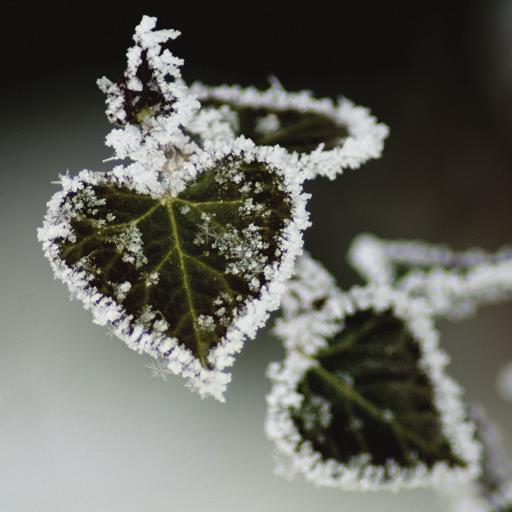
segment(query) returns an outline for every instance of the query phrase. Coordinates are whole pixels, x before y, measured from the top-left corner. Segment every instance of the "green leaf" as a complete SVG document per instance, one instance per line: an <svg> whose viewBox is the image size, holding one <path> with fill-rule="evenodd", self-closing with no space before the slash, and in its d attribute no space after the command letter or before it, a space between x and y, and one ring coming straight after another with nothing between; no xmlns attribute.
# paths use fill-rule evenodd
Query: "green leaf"
<svg viewBox="0 0 512 512"><path fill-rule="evenodd" d="M253 335L270 310L278 306L280 282L285 279L301 243L299 233L307 223L298 184L289 184L287 174L267 162L244 157L226 156L204 170L178 194L163 193L155 195L137 190L129 179L118 180L113 175L83 174L70 185L47 218L45 233L40 233L40 238L48 243L49 256L59 277L72 281L59 265L76 273L80 280L85 271L88 291L79 286L79 297L85 304L95 294L121 308L123 317L105 323L113 324L115 332L133 347L167 359L171 369L177 373L190 371L190 356L199 363L190 379L205 380L198 374L219 371L233 363L231 354L240 350L243 334ZM127 318L130 325L119 334L117 327ZM65 229L50 229L65 217Z"/></svg>
<svg viewBox="0 0 512 512"><path fill-rule="evenodd" d="M267 107L254 107L239 105L233 102L223 102L219 100L210 99L201 101L204 107L219 107L226 106L237 114L238 126L236 134L248 137L258 145L279 145L289 151L294 151L300 153L308 153L317 148L320 144L324 144L324 149L329 150L339 146L340 142L349 135L345 126L335 122L330 116L316 112L312 112L289 109L283 110ZM266 122L270 129L264 128Z"/></svg>
<svg viewBox="0 0 512 512"><path fill-rule="evenodd" d="M378 314L366 311L346 318L343 331L328 341L328 346L316 354L317 364L308 371L298 386L299 393L304 396L304 403L294 416L294 420L302 436L312 442L318 452L326 459L331 458L343 463L360 454L370 454L373 465L384 465L390 458L402 467L415 466L419 459L429 467L441 461L447 462L449 467L466 465L453 451L450 442L443 433L440 415L434 403L434 394L429 377L419 364L421 356L418 344L401 320L395 317L391 311ZM327 427L308 428L308 413L312 403L319 397L329 404L332 418Z"/></svg>
<svg viewBox="0 0 512 512"><path fill-rule="evenodd" d="M345 293L335 289L324 268L306 256L299 260L296 274L283 299L284 311L274 330L288 350L285 362L271 366L268 373L274 385L268 399L267 432L294 472L300 472L315 484L363 490L437 485L441 479L458 481L474 478L478 469L479 446L472 435L473 427L467 420L460 389L445 373L447 357L438 347L438 337L423 303L387 287L354 288ZM314 290L314 282L319 282L319 290ZM306 304L314 304L313 309L306 309Z"/></svg>

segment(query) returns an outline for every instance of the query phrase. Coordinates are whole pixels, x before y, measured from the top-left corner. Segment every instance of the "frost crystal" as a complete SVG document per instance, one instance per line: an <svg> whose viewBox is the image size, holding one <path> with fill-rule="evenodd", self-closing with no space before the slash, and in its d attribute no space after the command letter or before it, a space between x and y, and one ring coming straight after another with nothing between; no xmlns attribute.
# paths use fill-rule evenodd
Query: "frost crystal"
<svg viewBox="0 0 512 512"><path fill-rule="evenodd" d="M191 89L203 105L218 107L227 123L231 122L234 132L253 138L256 143L262 145L280 144L293 153L300 154L301 171L308 180L321 175L333 179L345 169L356 169L368 160L380 157L388 130L386 126L378 123L366 108L356 106L346 98L340 98L337 103L327 98L317 99L308 91L292 93L285 90L275 79L268 90L261 91L252 87L244 88L237 85L212 87L197 83L192 84Z"/></svg>
<svg viewBox="0 0 512 512"><path fill-rule="evenodd" d="M159 358L158 358L152 363L146 365L146 368L149 369L152 377L153 378L161 379L162 381L167 382L167 377L173 373L169 370L165 361Z"/></svg>

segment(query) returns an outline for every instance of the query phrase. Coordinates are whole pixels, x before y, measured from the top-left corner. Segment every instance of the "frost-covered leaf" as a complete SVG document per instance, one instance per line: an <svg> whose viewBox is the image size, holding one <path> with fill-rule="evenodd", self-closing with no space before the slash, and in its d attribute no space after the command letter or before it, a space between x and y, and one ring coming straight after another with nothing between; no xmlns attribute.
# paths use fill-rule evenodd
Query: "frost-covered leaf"
<svg viewBox="0 0 512 512"><path fill-rule="evenodd" d="M183 60L173 55L166 46L181 34L175 30L155 30L157 19L152 17L144 16L136 28L133 38L135 44L127 50L127 65L123 76L115 82L103 77L97 81L99 87L106 95L106 114L109 121L120 127L112 129L106 138L106 144L114 149L113 159L122 159L129 158L143 165L148 172L159 170L178 152L179 156L190 154L204 146L205 141L210 139L220 141L234 138L234 133L229 125L215 109L200 109L200 104L184 82L181 75Z"/></svg>
<svg viewBox="0 0 512 512"><path fill-rule="evenodd" d="M337 318L339 316L342 293L338 288L333 277L319 262L315 260L306 252L297 260L293 277L287 282L287 290L281 301L280 315L275 322L274 332L284 343L285 349L292 350L299 348L302 352L309 353L316 352L319 346L323 346L325 338L335 334L339 329ZM315 336L311 336L311 326L314 326Z"/></svg>
<svg viewBox="0 0 512 512"><path fill-rule="evenodd" d="M386 287L371 287L354 288L348 293L331 296L317 312L317 321L312 321L311 312L299 313L280 320L276 329L288 350L285 362L271 365L268 374L274 386L268 397L267 435L275 442L278 455L286 462L278 467L278 472L290 475L301 473L310 481L318 485L357 489L394 489L440 484L447 481L466 481L478 473L479 444L473 438L473 426L466 418L461 389L444 373L448 357L438 348L438 336L428 316L429 310L422 301L413 300L400 292ZM291 299L286 293L283 304Z"/></svg>
<svg viewBox="0 0 512 512"><path fill-rule="evenodd" d="M157 19L152 17L144 16L133 34L134 45L127 50L127 67L122 77L115 83L104 77L98 80L98 86L106 94L107 116L110 122L120 125L133 124L143 124L147 119L162 115L167 116L177 112L180 106L180 102L186 97L186 91L182 84L180 67L183 63L182 59L175 57L165 46L169 41L177 38L181 32L174 30L155 30Z"/></svg>
<svg viewBox="0 0 512 512"><path fill-rule="evenodd" d="M302 231L308 224L300 182L296 171L279 150L263 151L253 147L248 141L239 141L238 145L217 147L208 154L198 155L187 162L180 171L189 177L187 182L171 177L170 182L136 181L132 170L119 167L106 174L83 172L75 178L62 177L62 190L51 200L43 228L38 233L55 272L94 315L96 322L107 325L132 348L164 360L169 370L186 378L190 386L203 394L221 398L229 376L221 371L233 363L233 354L240 350L244 336L253 337L257 329L263 325L270 311L278 307L285 281L292 272L294 260L302 245Z"/></svg>
<svg viewBox="0 0 512 512"><path fill-rule="evenodd" d="M455 319L472 315L480 305L498 303L512 298L512 247L505 247L495 253L489 253L477 248L457 252L444 245L434 245L423 242L400 240L394 241L382 240L372 235L360 235L354 241L349 253L350 262L368 282L395 286L412 296L422 297L429 301L435 316L445 316Z"/></svg>
<svg viewBox="0 0 512 512"><path fill-rule="evenodd" d="M483 447L482 456L482 471L479 477L474 481L462 486L448 486L445 490L450 500L452 512L512 512L512 464L505 455L505 450L502 433L498 428L488 417L485 411L479 406L471 406L470 415L477 427L476 435Z"/></svg>
<svg viewBox="0 0 512 512"><path fill-rule="evenodd" d="M301 157L302 168L307 178L313 178L318 175L334 178L346 168L356 168L368 160L380 157L388 131L386 126L379 124L367 109L355 106L349 101L343 98L336 102L326 98L316 100L309 91L294 93L286 92L280 84L275 84L264 92L251 87L244 89L238 86L209 87L196 82L191 88L200 100L203 106L215 106L230 121L235 132L250 138L258 145L279 145L291 152L297 152Z"/></svg>

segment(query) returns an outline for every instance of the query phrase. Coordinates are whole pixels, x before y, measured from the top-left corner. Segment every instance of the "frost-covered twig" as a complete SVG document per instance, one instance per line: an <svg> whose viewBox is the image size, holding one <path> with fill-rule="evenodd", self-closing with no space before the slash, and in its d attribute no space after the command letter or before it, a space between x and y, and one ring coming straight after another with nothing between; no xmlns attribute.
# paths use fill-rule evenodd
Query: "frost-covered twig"
<svg viewBox="0 0 512 512"><path fill-rule="evenodd" d="M512 298L512 250L509 246L495 253L487 253L479 248L456 253L444 245L433 245L416 241L392 241L382 240L370 235L361 235L354 241L349 254L349 259L352 265L370 282L391 284L396 282L396 286L413 296L427 297L434 309L434 315L456 318L469 316L481 305L498 303Z"/></svg>
<svg viewBox="0 0 512 512"><path fill-rule="evenodd" d="M181 33L176 30L155 30L157 18L145 16L135 30L133 38L135 44L127 52L127 65L123 78L114 83L105 77L98 80L98 86L106 94L107 118L113 123L122 126L114 129L106 136L106 144L114 149L113 159L121 159L129 158L143 166L146 172L154 173L168 169L169 165L175 168L181 165L180 155L187 155L194 152L203 139L223 140L234 137L228 123L223 121L220 114L213 109L200 109L200 104L182 79L181 72L183 60L173 55L165 46L169 41L177 38ZM178 147L180 154L175 154Z"/></svg>

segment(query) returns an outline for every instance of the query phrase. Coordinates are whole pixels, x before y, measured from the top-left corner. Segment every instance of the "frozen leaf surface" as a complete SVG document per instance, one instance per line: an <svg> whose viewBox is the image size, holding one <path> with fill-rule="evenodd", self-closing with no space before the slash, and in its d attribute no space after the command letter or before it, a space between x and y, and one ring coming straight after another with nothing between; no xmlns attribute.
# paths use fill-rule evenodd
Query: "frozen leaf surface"
<svg viewBox="0 0 512 512"><path fill-rule="evenodd" d="M295 181L267 154L259 160L246 153L242 155L226 155L207 164L177 193L143 190L128 171L125 175L120 167L111 174L84 172L72 181L64 177L63 190L50 203L47 218L39 236L58 276L68 283L73 292L93 311L98 322L107 324L133 348L166 360L169 369L188 378L190 385L201 393L221 397L228 376L220 371L233 363L232 353L239 352L244 335L252 337L265 320L268 312L278 306L284 280L291 274L294 259L301 247L301 232L308 223L299 182Z"/></svg>
<svg viewBox="0 0 512 512"><path fill-rule="evenodd" d="M310 440L316 450L326 459L332 458L342 463L348 463L350 459L362 454L369 454L372 464L385 465L390 458L402 467L413 466L420 460L430 467L442 460L449 466L464 466L464 462L454 453L443 431L439 411L435 408L434 393L430 380L420 364L421 353L418 344L403 322L388 311L378 314L371 312L361 312L346 318L343 331L332 339L327 340L328 346L315 355L318 363L308 371L298 386L299 393L305 397L302 406L294 415L294 421L304 439ZM312 422L316 426L312 428L308 424L309 412L318 396L330 406L331 421L327 424Z"/></svg>
<svg viewBox="0 0 512 512"><path fill-rule="evenodd" d="M438 348L438 336L428 316L429 309L423 302L412 299L397 290L385 287L352 288L347 294L335 290L325 275L326 270L306 256L298 262L298 270L283 300L284 313L277 323L275 331L289 351L284 362L271 365L268 372L274 386L268 398L267 433L286 462L278 467L278 471L291 476L298 472L318 485L364 490L439 485L445 481L464 481L475 476L478 469L479 446L473 435L473 425L467 421L461 390L446 374L447 356ZM311 293L311 274L315 271L321 284L319 293ZM324 297L311 312L302 307L315 297Z"/></svg>

